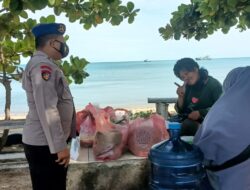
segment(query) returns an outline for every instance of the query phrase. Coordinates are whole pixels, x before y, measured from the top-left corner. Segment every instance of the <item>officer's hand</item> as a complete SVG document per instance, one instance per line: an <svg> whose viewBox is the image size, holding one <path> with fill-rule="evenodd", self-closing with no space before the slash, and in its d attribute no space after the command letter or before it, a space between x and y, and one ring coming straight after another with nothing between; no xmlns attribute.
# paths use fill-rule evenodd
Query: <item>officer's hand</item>
<svg viewBox="0 0 250 190"><path fill-rule="evenodd" d="M70 153L68 148L65 148L65 149L57 153L57 155L58 159L56 161L58 164L63 165L66 167L68 166L70 159Z"/></svg>
<svg viewBox="0 0 250 190"><path fill-rule="evenodd" d="M199 111L192 111L188 116L189 119L194 120L198 120L199 119L201 115L200 115Z"/></svg>

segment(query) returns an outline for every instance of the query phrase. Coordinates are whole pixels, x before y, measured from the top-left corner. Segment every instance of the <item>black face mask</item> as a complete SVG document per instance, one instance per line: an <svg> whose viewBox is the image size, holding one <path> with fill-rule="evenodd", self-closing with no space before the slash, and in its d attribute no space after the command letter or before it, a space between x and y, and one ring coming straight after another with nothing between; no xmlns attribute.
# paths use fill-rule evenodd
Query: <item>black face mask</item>
<svg viewBox="0 0 250 190"><path fill-rule="evenodd" d="M62 58L66 57L67 56L69 52L69 48L67 44L59 41L58 40L54 40L60 43L60 47L59 51L58 49L54 47L55 51L56 50L61 54Z"/></svg>

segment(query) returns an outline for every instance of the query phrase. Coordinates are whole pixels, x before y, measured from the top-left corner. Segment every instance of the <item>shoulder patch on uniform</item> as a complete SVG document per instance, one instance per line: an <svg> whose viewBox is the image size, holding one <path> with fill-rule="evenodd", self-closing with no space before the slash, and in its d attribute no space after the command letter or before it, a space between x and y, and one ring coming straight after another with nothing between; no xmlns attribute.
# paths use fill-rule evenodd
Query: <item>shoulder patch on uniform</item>
<svg viewBox="0 0 250 190"><path fill-rule="evenodd" d="M46 71L43 71L41 74L43 79L46 81L48 81L50 79L51 73Z"/></svg>
<svg viewBox="0 0 250 190"><path fill-rule="evenodd" d="M44 69L48 69L46 70L52 71L52 68L46 65L42 65L39 67L43 70Z"/></svg>
<svg viewBox="0 0 250 190"><path fill-rule="evenodd" d="M44 80L47 81L50 79L51 75L52 68L46 65L41 65L40 67L41 71L41 75Z"/></svg>

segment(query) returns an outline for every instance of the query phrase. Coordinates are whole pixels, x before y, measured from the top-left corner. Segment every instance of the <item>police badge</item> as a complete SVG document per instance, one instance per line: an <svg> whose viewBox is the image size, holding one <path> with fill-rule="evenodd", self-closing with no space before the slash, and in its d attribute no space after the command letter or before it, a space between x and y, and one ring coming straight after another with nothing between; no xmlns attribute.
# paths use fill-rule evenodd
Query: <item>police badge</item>
<svg viewBox="0 0 250 190"><path fill-rule="evenodd" d="M41 75L44 80L47 81L49 80L51 76L51 72L52 70L49 66L43 65L41 67L40 65L41 71Z"/></svg>
<svg viewBox="0 0 250 190"><path fill-rule="evenodd" d="M50 75L52 75L48 72L42 72L42 78L46 81L48 81L50 79Z"/></svg>

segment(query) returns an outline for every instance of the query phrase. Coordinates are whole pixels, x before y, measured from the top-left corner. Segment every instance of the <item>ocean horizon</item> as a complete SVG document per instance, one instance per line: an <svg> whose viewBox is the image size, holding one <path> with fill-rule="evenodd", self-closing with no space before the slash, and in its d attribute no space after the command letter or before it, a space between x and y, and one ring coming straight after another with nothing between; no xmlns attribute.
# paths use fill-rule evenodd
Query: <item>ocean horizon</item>
<svg viewBox="0 0 250 190"><path fill-rule="evenodd" d="M97 105L101 107L111 106L117 108L125 108L129 109L154 107L154 105L146 103L148 98L160 98L177 97L174 82L182 84L182 82L173 74L173 67L177 60L148 60L146 61L132 61L110 62L95 62L87 64L86 71L91 75L84 80L82 85L71 84L70 87L74 99L75 105L77 110L81 110L89 103ZM222 83L230 70L237 67L250 65L250 57L236 58L214 58L210 60L201 60L197 61L200 66L208 70L209 74L220 81ZM21 87L21 83L17 81L12 81L12 93L11 114L26 114L28 110L25 92ZM5 99L5 91L3 86L0 86L0 107L2 108L0 111L0 116L4 115Z"/></svg>

